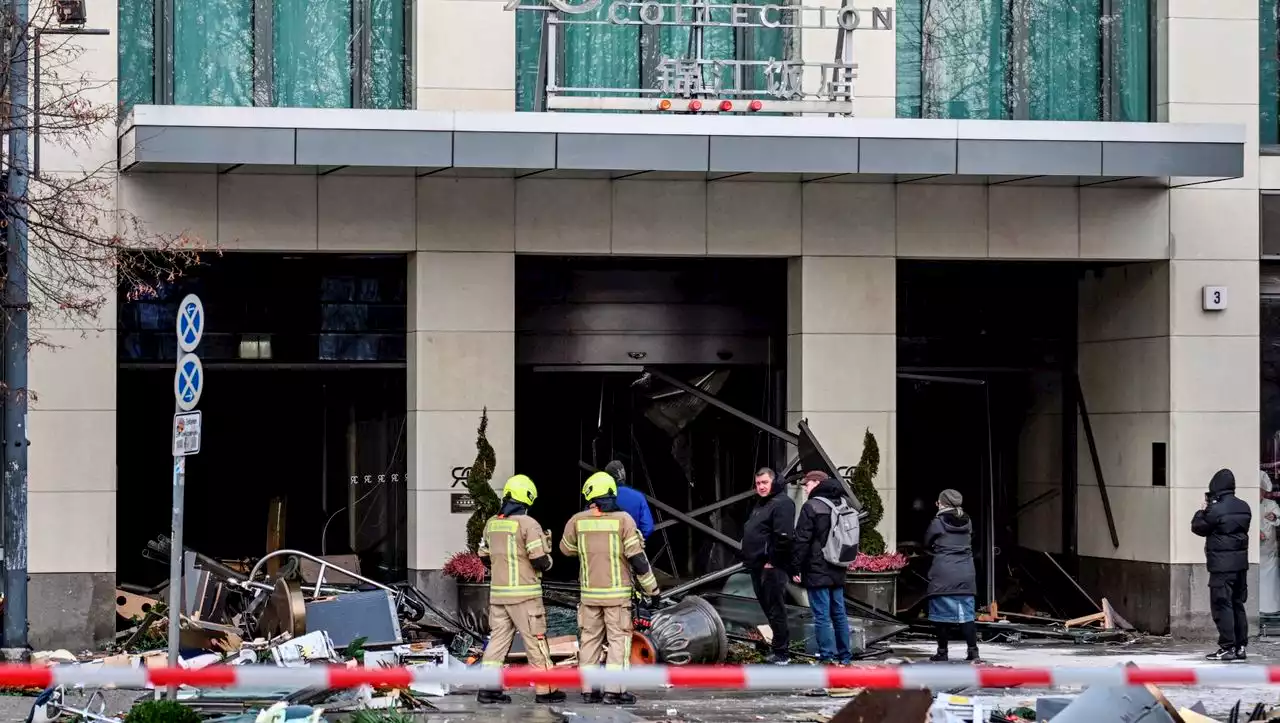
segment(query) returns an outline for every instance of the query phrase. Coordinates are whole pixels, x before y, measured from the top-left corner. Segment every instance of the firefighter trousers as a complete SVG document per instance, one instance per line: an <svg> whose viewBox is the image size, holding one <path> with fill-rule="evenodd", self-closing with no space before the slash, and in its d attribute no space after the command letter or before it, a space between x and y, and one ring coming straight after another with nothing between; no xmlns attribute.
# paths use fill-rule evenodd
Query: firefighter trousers
<svg viewBox="0 0 1280 723"><path fill-rule="evenodd" d="M630 603L605 606L580 604L578 616L579 630L579 665L600 665L604 646L608 646L604 666L608 669L619 669L628 667L630 657L633 622ZM624 692L625 688L618 686L607 686L604 692L615 693Z"/></svg>
<svg viewBox="0 0 1280 723"><path fill-rule="evenodd" d="M482 666L501 668L505 663L516 633L521 635L527 655L527 662L532 668L547 669L553 668L546 636L546 619L544 605L541 597L512 604L491 603L489 610L490 636L482 657ZM540 695L551 693L554 689L548 686L538 686L536 692Z"/></svg>

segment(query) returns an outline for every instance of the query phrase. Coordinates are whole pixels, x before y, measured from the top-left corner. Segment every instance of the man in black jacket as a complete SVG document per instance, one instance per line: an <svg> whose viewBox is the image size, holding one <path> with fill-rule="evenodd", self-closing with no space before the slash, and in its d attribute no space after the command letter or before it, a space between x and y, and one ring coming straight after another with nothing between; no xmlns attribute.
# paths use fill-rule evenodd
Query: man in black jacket
<svg viewBox="0 0 1280 723"><path fill-rule="evenodd" d="M1249 504L1235 496L1235 480L1231 470L1223 469L1213 475L1202 508L1194 514L1191 525L1194 534L1206 538L1205 551L1209 579L1211 612L1219 633L1219 649L1206 659L1221 661L1245 660L1248 634L1248 624L1245 607L1247 599L1248 543L1252 515Z"/></svg>
<svg viewBox="0 0 1280 723"><path fill-rule="evenodd" d="M755 475L756 506L745 524L741 549L742 561L751 575L754 591L769 623L772 635L770 663L784 665L790 661L790 637L785 606L788 580L791 576L792 546L794 534L795 504L785 493L785 484L772 469L762 468Z"/></svg>
<svg viewBox="0 0 1280 723"><path fill-rule="evenodd" d="M849 665L852 661L850 634L844 598L847 567L833 564L825 558L824 549L831 531L833 510L847 501L842 484L821 471L811 471L805 474L803 481L808 499L802 507L796 526L793 560L794 581L806 589L812 614L820 664Z"/></svg>

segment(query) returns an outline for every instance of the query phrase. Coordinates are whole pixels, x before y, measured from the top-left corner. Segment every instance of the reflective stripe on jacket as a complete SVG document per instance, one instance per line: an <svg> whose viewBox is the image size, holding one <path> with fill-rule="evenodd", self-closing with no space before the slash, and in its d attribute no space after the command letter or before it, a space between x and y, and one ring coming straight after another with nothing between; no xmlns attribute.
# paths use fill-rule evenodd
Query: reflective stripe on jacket
<svg viewBox="0 0 1280 723"><path fill-rule="evenodd" d="M492 601L510 604L541 598L541 573L534 569L531 561L548 555L547 540L538 522L528 515L518 515L510 518L494 517L487 522L481 544L480 555L489 557L491 561L490 597Z"/></svg>
<svg viewBox="0 0 1280 723"><path fill-rule="evenodd" d="M625 605L630 603L633 583L632 566L640 560L635 580L646 592L653 593L657 590L656 580L644 554L644 544L633 518L623 511L605 512L592 509L577 514L569 520L560 543L561 552L569 556L577 556L580 561L580 591L582 604L601 606Z"/></svg>

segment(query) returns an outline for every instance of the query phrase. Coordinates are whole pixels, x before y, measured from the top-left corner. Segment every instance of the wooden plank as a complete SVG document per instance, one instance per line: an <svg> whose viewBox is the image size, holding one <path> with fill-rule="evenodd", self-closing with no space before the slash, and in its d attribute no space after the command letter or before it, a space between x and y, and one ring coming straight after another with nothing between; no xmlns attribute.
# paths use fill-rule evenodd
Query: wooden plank
<svg viewBox="0 0 1280 723"><path fill-rule="evenodd" d="M1106 615L1102 612L1093 614L1072 619L1065 622L1064 627L1068 628L1104 622Z"/></svg>

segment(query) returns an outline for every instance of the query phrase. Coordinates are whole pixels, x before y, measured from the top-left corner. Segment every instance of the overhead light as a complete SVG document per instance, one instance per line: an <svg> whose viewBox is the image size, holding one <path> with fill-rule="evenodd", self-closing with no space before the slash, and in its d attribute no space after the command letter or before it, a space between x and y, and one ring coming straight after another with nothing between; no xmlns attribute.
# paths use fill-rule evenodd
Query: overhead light
<svg viewBox="0 0 1280 723"><path fill-rule="evenodd" d="M727 100L723 100L719 105L719 110L722 112L727 112L732 111L733 105L731 101Z"/></svg>
<svg viewBox="0 0 1280 723"><path fill-rule="evenodd" d="M761 111L763 105L762 101L758 100L752 100L749 105L749 110L753 112Z"/></svg>
<svg viewBox="0 0 1280 723"><path fill-rule="evenodd" d="M668 99L661 99L658 104L658 109L661 110L666 111L671 109L672 105L671 101Z"/></svg>
<svg viewBox="0 0 1280 723"><path fill-rule="evenodd" d="M55 0L56 15L59 25L84 25L87 21L86 3L85 0Z"/></svg>
<svg viewBox="0 0 1280 723"><path fill-rule="evenodd" d="M702 107L702 101L695 99L689 102L688 107L689 112L697 112L701 111Z"/></svg>

